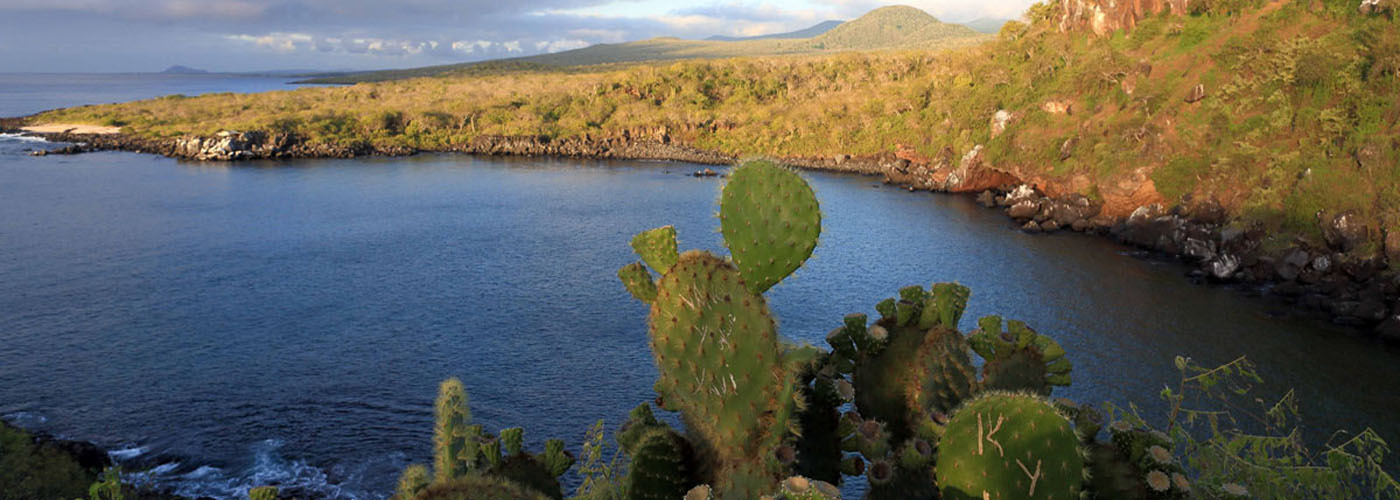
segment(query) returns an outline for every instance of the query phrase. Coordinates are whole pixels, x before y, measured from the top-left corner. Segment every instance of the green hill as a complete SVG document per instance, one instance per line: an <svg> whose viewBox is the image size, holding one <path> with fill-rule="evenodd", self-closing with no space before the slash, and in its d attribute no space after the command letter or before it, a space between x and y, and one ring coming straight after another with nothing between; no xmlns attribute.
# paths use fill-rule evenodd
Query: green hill
<svg viewBox="0 0 1400 500"><path fill-rule="evenodd" d="M890 6L874 10L859 18L822 31L828 23L823 23L803 31L821 34L808 38L766 37L734 40L690 40L668 37L614 44L599 44L579 49L555 53L487 61L353 74L309 80L305 83L358 83L435 76L468 76L518 70L564 69L605 64L628 64L653 61L772 56L858 50L927 49L963 46L990 40L988 36L961 25L944 23L920 9L904 6Z"/></svg>
<svg viewBox="0 0 1400 500"><path fill-rule="evenodd" d="M945 23L917 8L905 6L889 6L874 10L857 19L842 24L811 40L816 47L829 50L863 50L893 48L913 48L935 45L950 39L977 37L977 32L963 25Z"/></svg>

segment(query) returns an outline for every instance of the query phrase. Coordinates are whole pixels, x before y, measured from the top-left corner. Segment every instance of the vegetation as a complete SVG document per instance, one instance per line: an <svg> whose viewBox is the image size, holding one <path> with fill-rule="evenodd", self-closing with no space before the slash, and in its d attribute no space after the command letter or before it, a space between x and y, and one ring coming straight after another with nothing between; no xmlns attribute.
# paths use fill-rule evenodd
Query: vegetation
<svg viewBox="0 0 1400 500"><path fill-rule="evenodd" d="M901 144L930 159L963 153L983 144L984 162L1055 192L1084 194L1132 209L1127 203L1215 198L1246 224L1261 224L1284 242L1298 236L1317 239L1316 211L1354 211L1376 236L1400 223L1400 102L1400 22L1388 16L1357 14L1352 0L1250 1L1208 3L1189 16L1160 15L1143 20L1135 30L1101 38L1086 33L1057 31L1058 4L1033 6L1023 22L1009 22L994 41L956 51L885 51L614 66L501 68L472 75L243 95L225 94L73 108L40 114L32 122L121 123L133 134L157 137L214 133L223 129L258 129L296 134L309 142L445 150L483 136L609 137L664 130L673 141L736 156L820 157L889 153ZM1014 116L1005 133L992 137L988 121L1002 108ZM1199 83L1205 99L1189 104L1185 99Z"/></svg>
<svg viewBox="0 0 1400 500"><path fill-rule="evenodd" d="M85 469L72 456L49 441L39 442L30 434L7 424L0 423L0 500L59 499L74 499L88 496L90 486L97 478L98 471Z"/></svg>
<svg viewBox="0 0 1400 500"><path fill-rule="evenodd" d="M659 374L655 387L659 406L678 413L685 426L680 431L657 419L650 404L639 404L614 436L627 461L625 474L617 457L607 460L601 422L593 427L582 450L580 499L840 499L837 483L865 479L870 499L1037 499L1085 497L1129 500L1165 498L1400 498L1400 485L1382 468L1386 446L1371 430L1327 449L1321 458L1308 455L1298 435L1290 398L1266 412L1264 435L1249 433L1228 412L1195 403L1242 397L1255 372L1243 359L1209 371L1179 358L1182 379L1176 389L1162 392L1172 407L1164 432L1153 429L1135 411L1106 407L1113 418L1104 441L1103 412L1069 401L1047 399L1055 387L1069 384L1072 367L1063 348L1022 323L989 315L968 335L956 330L970 293L956 283L906 287L876 306L881 318L871 323L863 314L848 315L826 338L831 350L781 341L762 293L803 265L820 235L820 211L810 187L794 172L760 160L738 167L722 191L719 218L729 259L701 251L679 252L674 229L668 226L639 234L631 243L641 260L618 272L629 292L650 305L648 336ZM405 470L398 499L479 498L512 499L561 498L555 478L575 463L556 440L540 455L522 454L520 429L503 429L497 439L476 429L446 434L478 443L483 453L456 453L468 465L441 467L430 484L422 465ZM436 454L465 449L441 438L443 429L463 429L466 398L455 379L448 380L439 396ZM511 457L523 456L543 471L528 475L510 475L500 468L502 445ZM979 370L970 360L973 352L984 359Z"/></svg>

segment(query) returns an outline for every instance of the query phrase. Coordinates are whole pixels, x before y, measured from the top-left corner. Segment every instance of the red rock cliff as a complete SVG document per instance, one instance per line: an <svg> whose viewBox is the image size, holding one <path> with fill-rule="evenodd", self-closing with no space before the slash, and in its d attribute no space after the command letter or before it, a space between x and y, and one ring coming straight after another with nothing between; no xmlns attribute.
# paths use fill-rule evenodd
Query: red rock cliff
<svg viewBox="0 0 1400 500"><path fill-rule="evenodd" d="M1176 14L1185 14L1191 0L1060 0L1062 10L1059 26L1061 31L1089 30L1101 37L1119 29L1132 29L1141 19L1166 11Z"/></svg>

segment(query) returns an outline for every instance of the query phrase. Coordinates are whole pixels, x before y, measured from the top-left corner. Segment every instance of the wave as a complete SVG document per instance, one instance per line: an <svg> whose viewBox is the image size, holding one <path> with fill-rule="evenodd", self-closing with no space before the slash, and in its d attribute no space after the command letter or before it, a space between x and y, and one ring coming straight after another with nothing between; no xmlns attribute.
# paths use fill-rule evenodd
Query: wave
<svg viewBox="0 0 1400 500"><path fill-rule="evenodd" d="M194 464L168 459L143 471L124 474L124 479L138 486L149 486L191 498L208 497L218 499L245 499L250 488L266 485L276 485L282 493L296 498L362 500L386 498L387 494L346 486L360 482L362 478L352 473L339 481L331 480L326 471L303 460L288 459L277 452L284 443L276 439L267 439L251 446L252 462L246 468L236 469L205 464ZM149 451L145 446L110 453L118 463L124 464L139 461L138 457ZM126 452L119 457L117 452Z"/></svg>
<svg viewBox="0 0 1400 500"><path fill-rule="evenodd" d="M37 137L13 133L0 133L0 141L34 142L47 143L47 139L41 137Z"/></svg>

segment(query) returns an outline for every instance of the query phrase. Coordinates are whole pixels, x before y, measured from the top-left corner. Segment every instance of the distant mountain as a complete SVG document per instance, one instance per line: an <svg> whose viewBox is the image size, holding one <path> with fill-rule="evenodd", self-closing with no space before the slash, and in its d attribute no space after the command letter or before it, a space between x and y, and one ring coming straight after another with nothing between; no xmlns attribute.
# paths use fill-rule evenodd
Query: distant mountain
<svg viewBox="0 0 1400 500"><path fill-rule="evenodd" d="M999 32L1004 24L1010 21L1009 19L987 18L978 18L961 24L981 33L995 34Z"/></svg>
<svg viewBox="0 0 1400 500"><path fill-rule="evenodd" d="M169 67L160 73L167 74L206 74L210 71L179 65L175 65Z"/></svg>
<svg viewBox="0 0 1400 500"><path fill-rule="evenodd" d="M887 48L910 48L927 46L952 38L964 38L978 35L975 31L965 26L942 22L925 11L910 6L889 6L876 9L854 20L844 23L825 33L812 39L817 48L827 50L861 50Z"/></svg>
<svg viewBox="0 0 1400 500"><path fill-rule="evenodd" d="M756 40L779 39L794 39L811 38L823 34L840 25L844 21L836 20L828 20L805 29L790 32L744 37L736 37L717 35L706 38L707 41L739 41Z"/></svg>
<svg viewBox="0 0 1400 500"><path fill-rule="evenodd" d="M603 64L708 58L757 57L831 52L852 50L935 49L978 43L991 37L963 25L944 23L916 7L892 6L876 9L854 20L838 24L814 36L803 38L773 36L729 41L711 40L683 40L672 36L615 44L599 44L574 50L523 57L399 70L379 71L308 80L302 83L351 83L419 77L502 71L553 69ZM824 28L828 23L823 23L798 33Z"/></svg>

